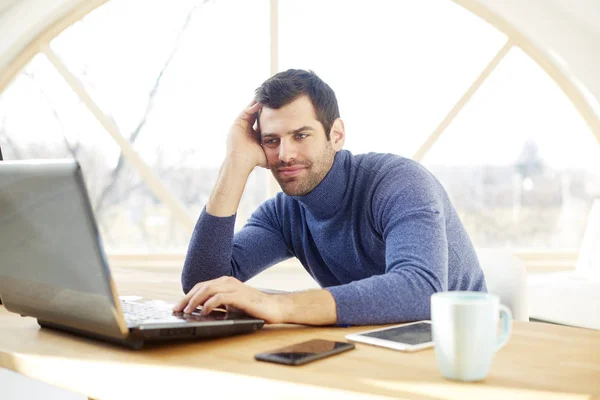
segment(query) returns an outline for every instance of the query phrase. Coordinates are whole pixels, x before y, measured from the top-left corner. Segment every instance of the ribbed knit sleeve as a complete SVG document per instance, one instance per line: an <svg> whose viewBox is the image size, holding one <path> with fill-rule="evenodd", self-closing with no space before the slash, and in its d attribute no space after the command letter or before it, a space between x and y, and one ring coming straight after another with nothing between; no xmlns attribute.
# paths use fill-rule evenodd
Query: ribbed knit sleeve
<svg viewBox="0 0 600 400"><path fill-rule="evenodd" d="M372 212L376 229L381 232L385 243L386 260L385 273L342 285L327 288L335 298L338 316L338 323L355 325L392 323L417 320L430 318L430 296L437 291L448 290L448 245L442 207L435 189L434 182L426 172L413 171L412 176L404 176L399 180L396 171L390 171L379 183L373 198Z"/></svg>
<svg viewBox="0 0 600 400"><path fill-rule="evenodd" d="M225 217L219 217L213 216L203 210L198 220L191 238L182 273L182 284L185 294L197 283L218 278L222 276L233 276L240 280L245 281L272 265L291 257L288 247L281 233L273 200L269 200L261 205L253 214L245 226L234 235L235 216Z"/></svg>

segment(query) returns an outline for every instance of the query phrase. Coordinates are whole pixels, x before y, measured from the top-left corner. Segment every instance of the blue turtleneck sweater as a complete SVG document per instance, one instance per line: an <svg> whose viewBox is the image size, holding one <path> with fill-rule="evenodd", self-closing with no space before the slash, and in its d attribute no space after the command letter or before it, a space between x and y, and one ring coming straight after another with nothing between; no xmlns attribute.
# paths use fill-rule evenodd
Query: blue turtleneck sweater
<svg viewBox="0 0 600 400"><path fill-rule="evenodd" d="M305 196L289 196L281 192L261 205L240 231L234 234L235 217L214 217L204 210L200 216L192 236L182 275L183 289L187 293L196 283L224 276L232 276L244 282L269 267L291 257L296 257L315 280L332 294L336 303L337 323L359 325L403 322L430 318L430 296L437 291L456 290L486 291L484 276L471 242L443 187L426 169L414 161L390 154L370 154L353 155L348 151L342 150L336 154L333 166L321 183Z"/></svg>

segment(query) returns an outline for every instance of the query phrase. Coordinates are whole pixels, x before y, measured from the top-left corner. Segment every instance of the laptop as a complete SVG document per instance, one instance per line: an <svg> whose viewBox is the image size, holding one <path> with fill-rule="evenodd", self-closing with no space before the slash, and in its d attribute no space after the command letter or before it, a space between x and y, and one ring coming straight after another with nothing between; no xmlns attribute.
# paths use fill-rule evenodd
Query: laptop
<svg viewBox="0 0 600 400"><path fill-rule="evenodd" d="M137 297L118 297L111 275L80 167L75 160L29 160L25 161L4 161L0 163L0 291L5 308L9 311L36 318L40 326L62 330L139 349L146 343L197 338L213 338L253 332L263 327L265 321L244 314L216 310L203 317L198 311L191 314L173 313L168 303Z"/></svg>

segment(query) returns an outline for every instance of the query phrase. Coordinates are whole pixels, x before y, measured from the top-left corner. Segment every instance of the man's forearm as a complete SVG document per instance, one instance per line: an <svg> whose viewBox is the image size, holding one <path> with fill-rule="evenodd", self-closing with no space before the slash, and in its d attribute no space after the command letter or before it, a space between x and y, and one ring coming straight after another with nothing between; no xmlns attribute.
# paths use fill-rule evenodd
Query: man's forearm
<svg viewBox="0 0 600 400"><path fill-rule="evenodd" d="M326 290L319 289L301 292L279 295L282 302L283 322L288 323L315 325L328 325L335 324L337 320L336 302L330 292Z"/></svg>
<svg viewBox="0 0 600 400"><path fill-rule="evenodd" d="M198 282L213 279L231 274L232 270L231 257L234 224L236 212L248 177L253 167L242 154L242 158L227 157L222 164L215 186L209 200L194 229L182 273L182 282L183 288L186 293Z"/></svg>
<svg viewBox="0 0 600 400"><path fill-rule="evenodd" d="M222 164L217 181L206 207L206 211L211 215L219 217L227 217L233 215L237 212L238 206L248 178L254 167L250 161L242 155L228 155Z"/></svg>

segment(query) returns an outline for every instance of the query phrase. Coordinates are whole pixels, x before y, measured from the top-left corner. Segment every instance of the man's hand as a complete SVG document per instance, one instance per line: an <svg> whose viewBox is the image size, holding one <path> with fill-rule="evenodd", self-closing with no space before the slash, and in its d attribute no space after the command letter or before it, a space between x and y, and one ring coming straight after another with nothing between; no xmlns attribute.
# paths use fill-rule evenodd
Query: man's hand
<svg viewBox="0 0 600 400"><path fill-rule="evenodd" d="M211 215L219 217L229 217L236 213L249 175L256 166L267 167L266 156L259 142L259 134L253 127L256 120L256 116L263 105L253 100L238 116L231 127L227 139L227 153L222 165L213 191L206 206L206 211Z"/></svg>
<svg viewBox="0 0 600 400"><path fill-rule="evenodd" d="M247 166L251 170L256 166L267 167L267 162L265 154L260 142L260 136L259 132L255 130L253 126L256 121L256 117L263 105L253 100L237 117L230 129L227 140L227 156L231 157Z"/></svg>
<svg viewBox="0 0 600 400"><path fill-rule="evenodd" d="M290 323L314 325L330 325L336 323L337 315L335 300L329 291L322 289L310 290L286 294L266 294L243 283L232 277L222 277L217 279L196 284L182 300L172 310L176 312L192 313L199 305L203 305L202 314L206 315L219 306L231 307L241 310L254 317L262 319L269 323Z"/></svg>
<svg viewBox="0 0 600 400"><path fill-rule="evenodd" d="M257 318L265 320L268 323L281 323L285 321L284 312L285 299L283 296L263 293L247 285L232 277L222 277L217 279L196 284L188 293L173 309L173 311L189 313L193 312L199 305L203 305L201 314L206 315L219 306L233 307Z"/></svg>

